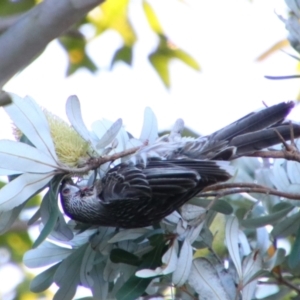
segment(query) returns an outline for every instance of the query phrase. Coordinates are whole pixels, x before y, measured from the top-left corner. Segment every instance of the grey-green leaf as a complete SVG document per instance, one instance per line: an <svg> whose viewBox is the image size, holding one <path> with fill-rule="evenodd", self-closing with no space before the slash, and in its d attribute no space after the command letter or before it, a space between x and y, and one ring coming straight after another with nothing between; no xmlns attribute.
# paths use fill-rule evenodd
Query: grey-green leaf
<svg viewBox="0 0 300 300"><path fill-rule="evenodd" d="M24 264L28 267L33 268L45 266L58 262L67 257L73 250L69 248L64 248L52 243L45 241L42 245L35 249L30 250L25 253L23 260Z"/></svg>
<svg viewBox="0 0 300 300"><path fill-rule="evenodd" d="M204 299L217 300L223 299L221 300L231 300L225 289L215 268L207 259L201 258L196 258L193 262L192 267L189 278L189 283L199 295L199 299L202 299L201 295L205 295L206 298L202 298Z"/></svg>
<svg viewBox="0 0 300 300"><path fill-rule="evenodd" d="M275 225L274 226L272 231L271 232L271 233L274 238L290 236L288 235L295 233L299 227L300 223L300 212L298 212L288 217L287 217L280 222Z"/></svg>
<svg viewBox="0 0 300 300"><path fill-rule="evenodd" d="M223 200L219 200L214 203L214 204L210 209L223 214L229 215L233 212L233 208L232 207L227 201ZM206 208L211 202L213 200L209 200L200 198L193 198L187 203L202 207Z"/></svg>
<svg viewBox="0 0 300 300"><path fill-rule="evenodd" d="M300 255L299 257L300 249L300 227L299 227L297 232L295 240L293 245L292 248L290 255L288 257L288 263L289 267L293 270L298 269L300 265Z"/></svg>
<svg viewBox="0 0 300 300"><path fill-rule="evenodd" d="M138 266L141 262L140 258L137 256L129 252L122 249L116 248L111 251L110 256L111 261L115 263L123 263L131 265Z"/></svg>
<svg viewBox="0 0 300 300"><path fill-rule="evenodd" d="M94 282L90 274L93 267L96 254L96 251L92 249L91 245L89 243L85 251L83 258L81 262L80 275L80 281L83 286L88 287L92 287L94 283Z"/></svg>
<svg viewBox="0 0 300 300"><path fill-rule="evenodd" d="M30 290L35 293L39 293L42 292L50 287L54 280L53 281L53 277L59 265L59 263L49 268L35 277L31 282L30 285Z"/></svg>
<svg viewBox="0 0 300 300"><path fill-rule="evenodd" d="M100 264L95 265L90 274L94 282L98 283L96 284L94 284L91 289L92 289L92 291L94 299L107 299L108 291L108 282L104 280L103 274L104 268L104 267L103 263L98 263Z"/></svg>
<svg viewBox="0 0 300 300"><path fill-rule="evenodd" d="M288 203L284 203L284 205L280 206L281 210L279 210L275 212L265 216L243 220L241 221L241 225L248 228L254 228L261 227L267 225L272 225L277 222L288 214L294 207Z"/></svg>

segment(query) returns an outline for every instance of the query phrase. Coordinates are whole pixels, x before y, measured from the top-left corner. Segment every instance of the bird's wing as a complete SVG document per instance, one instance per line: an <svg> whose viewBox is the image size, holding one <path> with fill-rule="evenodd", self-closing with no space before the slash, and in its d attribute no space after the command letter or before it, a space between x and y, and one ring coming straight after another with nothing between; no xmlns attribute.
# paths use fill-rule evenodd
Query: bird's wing
<svg viewBox="0 0 300 300"><path fill-rule="evenodd" d="M219 181L230 179L232 171L230 166L225 162L193 160L163 160L157 159L148 161L147 165L121 164L109 171L102 181L102 191L99 196L103 203L109 203L115 200L133 200L150 199L159 201L181 195L192 196L200 191L204 187Z"/></svg>

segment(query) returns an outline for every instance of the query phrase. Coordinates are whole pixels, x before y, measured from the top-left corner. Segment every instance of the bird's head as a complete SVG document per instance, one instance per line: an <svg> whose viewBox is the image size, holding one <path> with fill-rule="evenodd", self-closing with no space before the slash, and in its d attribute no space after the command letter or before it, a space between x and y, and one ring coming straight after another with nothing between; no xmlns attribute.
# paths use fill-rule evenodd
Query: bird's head
<svg viewBox="0 0 300 300"><path fill-rule="evenodd" d="M63 199L69 201L67 200L75 201L76 199L79 200L83 201L90 197L94 195L94 188L92 187L78 187L78 186L67 183L68 184L64 184L61 190L62 197L65 198Z"/></svg>

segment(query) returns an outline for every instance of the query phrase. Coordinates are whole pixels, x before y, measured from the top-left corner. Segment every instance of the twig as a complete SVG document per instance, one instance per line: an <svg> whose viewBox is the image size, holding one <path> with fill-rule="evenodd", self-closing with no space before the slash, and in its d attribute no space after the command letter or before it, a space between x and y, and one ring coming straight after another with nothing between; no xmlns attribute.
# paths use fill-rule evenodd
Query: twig
<svg viewBox="0 0 300 300"><path fill-rule="evenodd" d="M251 183L247 183L241 182L242 183L236 182L238 183L220 183L209 186L203 189L201 193L208 191L212 191L224 189L233 188L253 188L264 188L266 187L258 184Z"/></svg>
<svg viewBox="0 0 300 300"><path fill-rule="evenodd" d="M284 158L283 159L295 161L300 162L300 154L299 152L295 150L287 151L286 150L280 151L273 150L271 151L257 151L251 154L246 155L249 157L272 158L276 159L280 158Z"/></svg>
<svg viewBox="0 0 300 300"><path fill-rule="evenodd" d="M280 273L280 276L276 276L276 273L275 275L273 271L274 278L276 279L278 284L284 285L290 288L295 291L296 291L297 294L300 295L300 287L287 280L283 277L282 277Z"/></svg>
<svg viewBox="0 0 300 300"><path fill-rule="evenodd" d="M179 287L180 290L188 295L193 299L197 300L199 298L195 296L190 293L187 288L186 285L182 285L184 286Z"/></svg>
<svg viewBox="0 0 300 300"><path fill-rule="evenodd" d="M278 196L293 200L300 200L300 194L282 192L271 188L262 186L260 185L248 183L226 183L222 184L218 184L210 186L204 189L198 196L203 197L216 197L239 193L258 193ZM217 191L215 192L208 192L210 191Z"/></svg>
<svg viewBox="0 0 300 300"><path fill-rule="evenodd" d="M291 147L279 132L275 127L274 130L278 136L284 146L287 152L288 151L292 151L292 148Z"/></svg>
<svg viewBox="0 0 300 300"><path fill-rule="evenodd" d="M86 173L90 171L90 170L94 170L98 168L102 165L108 162L112 162L120 158L136 153L141 147L139 146L140 147L135 147L121 151L117 153L96 158L92 158L88 161L84 167L78 168L68 168L62 167L59 171L59 173L66 173L64 172L79 174Z"/></svg>
<svg viewBox="0 0 300 300"><path fill-rule="evenodd" d="M294 149L298 150L296 145L295 142L295 138L293 126L292 122L291 121L289 122L290 128L290 135L291 139L289 140L291 140L291 144L294 148Z"/></svg>

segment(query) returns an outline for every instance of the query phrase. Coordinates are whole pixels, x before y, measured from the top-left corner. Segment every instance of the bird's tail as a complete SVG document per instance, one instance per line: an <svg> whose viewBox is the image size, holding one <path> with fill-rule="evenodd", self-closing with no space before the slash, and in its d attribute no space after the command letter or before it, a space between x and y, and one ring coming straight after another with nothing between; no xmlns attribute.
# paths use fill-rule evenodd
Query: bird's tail
<svg viewBox="0 0 300 300"><path fill-rule="evenodd" d="M284 102L268 107L257 112L253 112L232 123L210 135L211 139L220 141L225 140L230 140L237 136L252 132L258 131L267 128L276 124L280 124L286 117L294 107L295 103L291 101L287 102Z"/></svg>
<svg viewBox="0 0 300 300"><path fill-rule="evenodd" d="M234 154L231 158L236 158L245 155L253 153L255 151L270 147L271 147L277 144L282 143L282 139L286 141L290 141L293 137L297 139L300 135L300 125L291 123L292 124L286 123L284 124L276 125L269 128L253 132L248 133L234 137L230 142L228 146L232 146L236 148L236 152Z"/></svg>
<svg viewBox="0 0 300 300"><path fill-rule="evenodd" d="M198 153L197 158L202 158L226 160L235 158L252 153L255 151L273 146L282 142L280 136L285 140L291 140L293 136L296 138L300 136L300 125L286 123L282 123L291 110L295 106L294 102L282 102L282 103L266 108L260 111L251 113L206 137L199 139ZM189 148L196 147L195 145Z"/></svg>

